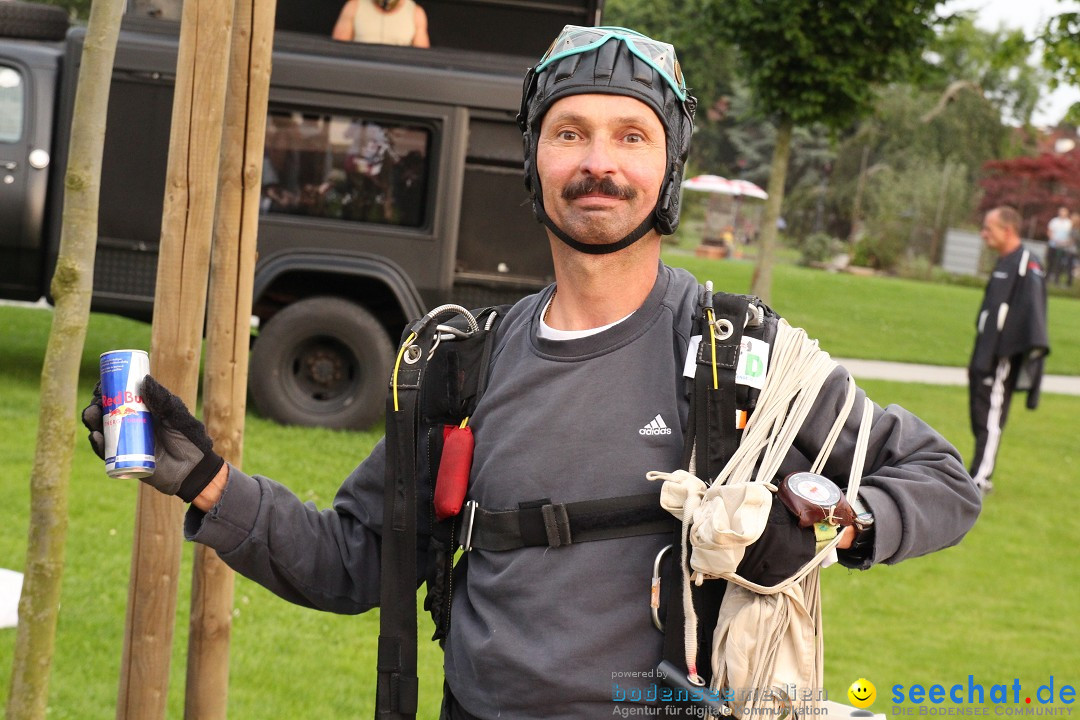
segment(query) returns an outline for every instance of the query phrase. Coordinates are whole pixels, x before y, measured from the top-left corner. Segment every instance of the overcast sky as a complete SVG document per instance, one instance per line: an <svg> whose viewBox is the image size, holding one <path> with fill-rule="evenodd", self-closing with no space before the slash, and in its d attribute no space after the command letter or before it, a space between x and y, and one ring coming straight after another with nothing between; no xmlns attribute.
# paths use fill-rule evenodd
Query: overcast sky
<svg viewBox="0 0 1080 720"><path fill-rule="evenodd" d="M1080 9L1080 2L1068 0L951 0L938 9L942 12L952 12L962 10L976 10L976 24L987 30L995 30L1002 26L1023 29L1029 38L1040 32L1049 18L1062 12ZM1033 118L1036 125L1053 125L1059 120L1070 105L1080 100L1080 89L1073 87L1063 87L1052 93L1047 92L1037 109Z"/></svg>

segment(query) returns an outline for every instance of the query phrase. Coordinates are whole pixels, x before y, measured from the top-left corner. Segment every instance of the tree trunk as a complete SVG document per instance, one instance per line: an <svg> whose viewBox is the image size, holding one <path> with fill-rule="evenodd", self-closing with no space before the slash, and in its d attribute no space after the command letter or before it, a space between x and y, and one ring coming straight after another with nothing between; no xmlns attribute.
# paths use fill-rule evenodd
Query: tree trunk
<svg viewBox="0 0 1080 720"><path fill-rule="evenodd" d="M953 166L951 162L946 162L942 171L941 186L932 232L932 240L929 257L931 267L940 264L944 237L947 231L946 211L947 207L952 170Z"/></svg>
<svg viewBox="0 0 1080 720"><path fill-rule="evenodd" d="M868 161L870 150L869 141L863 148L860 167L852 209L851 225L848 240L848 246L849 252L853 253L855 245L862 235L863 220L862 215L862 199L866 182Z"/></svg>
<svg viewBox="0 0 1080 720"><path fill-rule="evenodd" d="M210 283L206 363L203 388L205 421L218 453L235 466L242 464L252 293L273 34L276 0L238 0L236 11L218 193L218 204ZM213 551L201 545L195 549L184 718L191 720L213 720L226 718L229 674L229 648L233 598L233 573Z"/></svg>
<svg viewBox="0 0 1080 720"><path fill-rule="evenodd" d="M769 304L771 293L773 258L778 229L777 225L783 200L786 177L789 162L790 148L793 131L793 122L789 119L783 119L778 126L767 191L769 196L765 206L761 232L759 253L752 279L750 293Z"/></svg>
<svg viewBox="0 0 1080 720"><path fill-rule="evenodd" d="M194 410L197 390L216 195L234 3L226 0L184 3L174 97L151 342L151 372ZM158 720L165 715L181 552L183 504L177 498L165 496L140 483L117 709L117 720Z"/></svg>
<svg viewBox="0 0 1080 720"><path fill-rule="evenodd" d="M31 478L31 502L28 546L6 716L8 720L37 720L45 717L60 597L67 526L67 495L76 422L72 409L79 407L78 377L89 314L97 236L100 177L108 101L115 51L124 4L122 0L98 0L93 4L88 24L74 106L69 161L66 169L62 235L57 264L51 287L56 305L41 376L41 396L37 439Z"/></svg>

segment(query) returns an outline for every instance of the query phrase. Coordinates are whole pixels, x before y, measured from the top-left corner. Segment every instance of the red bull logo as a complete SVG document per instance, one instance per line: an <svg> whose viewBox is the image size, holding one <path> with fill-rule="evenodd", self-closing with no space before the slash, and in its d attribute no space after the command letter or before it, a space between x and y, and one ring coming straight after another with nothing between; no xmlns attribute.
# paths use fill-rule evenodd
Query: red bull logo
<svg viewBox="0 0 1080 720"><path fill-rule="evenodd" d="M111 418L117 419L136 414L139 412L128 405L124 405L108 413Z"/></svg>
<svg viewBox="0 0 1080 720"><path fill-rule="evenodd" d="M102 401L103 408L108 412L114 412L116 411L109 408L120 408L126 405L136 404L143 405L142 396L126 389L117 392L115 395L105 395L103 392Z"/></svg>

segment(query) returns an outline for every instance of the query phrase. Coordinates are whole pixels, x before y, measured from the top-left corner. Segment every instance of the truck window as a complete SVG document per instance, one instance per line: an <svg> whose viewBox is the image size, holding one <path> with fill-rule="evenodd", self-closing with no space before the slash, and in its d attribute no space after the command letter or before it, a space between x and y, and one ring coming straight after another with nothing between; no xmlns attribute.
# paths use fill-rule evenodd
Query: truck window
<svg viewBox="0 0 1080 720"><path fill-rule="evenodd" d="M268 116L263 168L261 210L265 214L289 214L401 226L418 227L425 223L430 153L432 131L430 127L379 118L271 110Z"/></svg>
<svg viewBox="0 0 1080 720"><path fill-rule="evenodd" d="M0 142L16 142L22 137L24 113L25 113L24 85L21 73L12 67L0 64Z"/></svg>

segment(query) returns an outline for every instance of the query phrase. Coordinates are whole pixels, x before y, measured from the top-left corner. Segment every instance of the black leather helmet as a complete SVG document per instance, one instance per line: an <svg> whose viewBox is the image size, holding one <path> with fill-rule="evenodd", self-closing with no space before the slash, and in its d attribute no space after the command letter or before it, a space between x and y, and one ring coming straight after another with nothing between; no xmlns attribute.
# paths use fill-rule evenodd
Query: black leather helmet
<svg viewBox="0 0 1080 720"><path fill-rule="evenodd" d="M584 27L567 25L536 66L526 75L518 124L523 134L526 189L531 193L535 215L559 238L575 249L592 254L607 254L627 247L655 227L661 235L670 235L678 227L680 210L680 188L693 130L693 119L697 101L689 94L673 47L628 29L617 27ZM611 94L632 97L652 107L666 130L667 167L654 212L637 228L619 242L601 245L585 244L572 238L554 223L546 213L536 166L537 146L541 122L548 109L559 99L576 94Z"/></svg>

